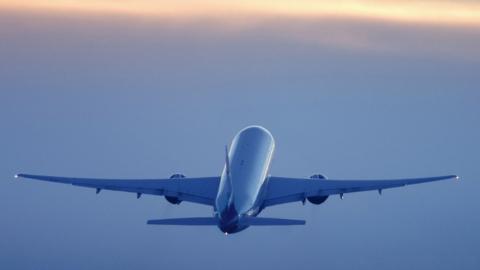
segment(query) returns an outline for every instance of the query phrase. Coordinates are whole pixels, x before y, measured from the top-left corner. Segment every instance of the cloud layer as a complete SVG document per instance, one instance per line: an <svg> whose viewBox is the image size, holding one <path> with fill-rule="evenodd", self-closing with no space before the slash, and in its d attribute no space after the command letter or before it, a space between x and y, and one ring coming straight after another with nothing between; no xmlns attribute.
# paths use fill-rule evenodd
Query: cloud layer
<svg viewBox="0 0 480 270"><path fill-rule="evenodd" d="M359 53L380 56L404 56L428 59L444 59L473 62L480 62L480 27L473 24L441 24L423 23L350 16L291 16L257 15L232 17L202 16L175 17L169 16L128 16L124 14L105 14L78 12L56 12L26 9L18 10L0 10L0 34L4 41L4 45L8 50L10 42L24 43L19 47L32 46L43 41L42 33L55 31L76 32L80 35L97 35L103 29L110 29L112 33L120 31L122 35L129 36L137 40L150 40L154 37L163 37L174 42L194 44L209 40L227 43L233 42L271 46L257 43L262 40L275 44L289 44L293 46L304 46L318 50L330 50Z"/></svg>
<svg viewBox="0 0 480 270"><path fill-rule="evenodd" d="M196 0L178 1L168 1L162 0L158 1L144 0L137 1L129 0L119 2L107 0L73 1L59 1L47 0L33 1L19 0L15 1L7 0L0 0L0 8L6 9L46 11L51 12L74 12L101 13L120 14L138 16L157 16L181 18L204 17L213 17L226 19L249 16L259 17L279 16L310 18L326 17L359 18L403 22L408 22L442 24L480 24L480 3L473 1L450 1L446 0L416 1L380 1L374 0L354 1L350 0L338 1L287 0L267 1L255 1L251 0L241 1L218 1L212 0L200 1Z"/></svg>

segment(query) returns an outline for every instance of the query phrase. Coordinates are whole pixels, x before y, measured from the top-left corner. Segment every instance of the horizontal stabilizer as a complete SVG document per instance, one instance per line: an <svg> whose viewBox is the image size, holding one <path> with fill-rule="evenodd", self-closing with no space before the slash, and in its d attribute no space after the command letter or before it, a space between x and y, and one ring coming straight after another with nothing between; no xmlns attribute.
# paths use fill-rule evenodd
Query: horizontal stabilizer
<svg viewBox="0 0 480 270"><path fill-rule="evenodd" d="M147 224L154 225L181 225L185 226L212 225L217 225L218 223L217 219L213 217L192 217L190 218L181 218L163 219L149 220L148 219Z"/></svg>
<svg viewBox="0 0 480 270"><path fill-rule="evenodd" d="M307 221L303 220L288 219L274 218L252 217L245 220L245 223L250 226L272 226L291 225L305 225Z"/></svg>
<svg viewBox="0 0 480 270"><path fill-rule="evenodd" d="M218 225L218 219L211 217L193 217L189 218L180 218L164 219L148 220L146 224L155 225L171 225L194 226L199 226ZM304 225L306 224L305 220L284 219L278 218L271 218L251 217L241 219L240 223L249 226L270 226L293 225Z"/></svg>

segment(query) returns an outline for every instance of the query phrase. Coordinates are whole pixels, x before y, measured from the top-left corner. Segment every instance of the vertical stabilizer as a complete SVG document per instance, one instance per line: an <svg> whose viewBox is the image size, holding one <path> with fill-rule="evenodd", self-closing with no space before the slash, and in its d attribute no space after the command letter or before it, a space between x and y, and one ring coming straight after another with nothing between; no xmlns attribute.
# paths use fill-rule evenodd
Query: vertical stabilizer
<svg viewBox="0 0 480 270"><path fill-rule="evenodd" d="M230 177L230 169L229 152L228 145L225 145L225 155L226 171L227 177L231 178Z"/></svg>
<svg viewBox="0 0 480 270"><path fill-rule="evenodd" d="M228 145L225 145L225 158L226 174L228 186L229 202L229 206L233 205L234 200L233 197L233 185L231 176L230 165L229 152Z"/></svg>

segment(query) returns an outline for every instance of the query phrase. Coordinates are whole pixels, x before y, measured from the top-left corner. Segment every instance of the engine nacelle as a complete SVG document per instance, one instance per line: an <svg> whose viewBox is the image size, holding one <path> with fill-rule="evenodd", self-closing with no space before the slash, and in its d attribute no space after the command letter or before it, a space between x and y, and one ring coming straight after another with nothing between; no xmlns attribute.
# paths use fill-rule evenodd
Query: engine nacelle
<svg viewBox="0 0 480 270"><path fill-rule="evenodd" d="M317 205L324 203L328 198L330 196L310 196L312 197L307 197L307 200L311 203ZM323 180L327 179L326 177L320 174L316 174L309 177L313 180Z"/></svg>
<svg viewBox="0 0 480 270"><path fill-rule="evenodd" d="M170 203L176 205L180 204L183 201L178 198L179 197L171 196L165 196L165 199ZM181 180L181 179L185 178L185 175L181 174L174 174L169 178L172 179L177 179Z"/></svg>

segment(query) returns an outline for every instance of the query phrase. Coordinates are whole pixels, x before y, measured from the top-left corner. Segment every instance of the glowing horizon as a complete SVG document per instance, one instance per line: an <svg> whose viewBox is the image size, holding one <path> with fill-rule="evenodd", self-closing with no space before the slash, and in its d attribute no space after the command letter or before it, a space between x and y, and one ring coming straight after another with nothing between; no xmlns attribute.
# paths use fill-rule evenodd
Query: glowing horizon
<svg viewBox="0 0 480 270"><path fill-rule="evenodd" d="M361 1L346 0L337 2L304 0L294 1L288 0L268 1L235 1L227 3L220 1L204 1L188 0L181 3L175 2L142 0L138 1L124 0L120 5L118 1L104 0L79 1L71 0L45 0L32 2L22 1L0 0L0 10L5 9L20 11L66 12L112 14L136 16L145 16L187 19L202 17L230 19L245 16L275 16L311 18L333 17L346 18L357 18L392 21L397 22L437 24L466 25L480 25L480 3L456 1L440 1L436 0L419 3L396 1L377 1L373 0Z"/></svg>

